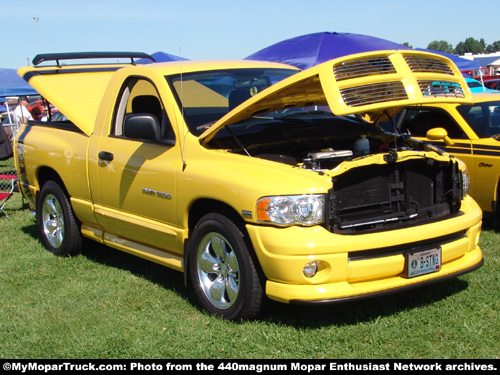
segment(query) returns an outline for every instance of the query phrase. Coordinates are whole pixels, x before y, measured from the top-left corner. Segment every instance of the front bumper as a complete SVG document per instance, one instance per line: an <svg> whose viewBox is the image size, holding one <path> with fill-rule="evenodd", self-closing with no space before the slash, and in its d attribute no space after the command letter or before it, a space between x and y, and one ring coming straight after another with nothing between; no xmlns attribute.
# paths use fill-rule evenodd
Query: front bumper
<svg viewBox="0 0 500 375"><path fill-rule="evenodd" d="M462 214L453 218L424 225L390 231L358 235L342 235L330 233L322 227L303 228L299 227L281 228L248 225L247 228L262 269L267 278L266 293L269 298L282 302L321 303L368 297L412 287L457 276L480 267L483 261L478 242L481 229L481 210L471 198L466 198L462 204ZM405 261L405 252L418 250L430 246L440 246L442 250L442 266L439 271L411 278L404 277ZM312 261L319 261L319 270L313 278L307 278L303 273L303 266Z"/></svg>

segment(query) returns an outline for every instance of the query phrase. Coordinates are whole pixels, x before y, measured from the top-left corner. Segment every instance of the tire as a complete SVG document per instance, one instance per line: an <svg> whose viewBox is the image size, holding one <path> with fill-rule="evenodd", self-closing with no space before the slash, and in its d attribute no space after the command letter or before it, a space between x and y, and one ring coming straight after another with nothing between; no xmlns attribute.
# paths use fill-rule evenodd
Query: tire
<svg viewBox="0 0 500 375"><path fill-rule="evenodd" d="M80 253L82 245L82 239L79 224L75 216L68 198L59 184L53 181L48 181L42 187L39 198L37 202L37 221L40 227L41 231L42 240L45 246L54 254L60 256L72 256Z"/></svg>
<svg viewBox="0 0 500 375"><path fill-rule="evenodd" d="M254 261L250 252L251 246L245 241L244 232L231 220L221 214L211 213L201 218L194 230L189 251L189 274L193 288L202 307L210 313L227 320L239 321L255 318L261 309L264 292Z"/></svg>

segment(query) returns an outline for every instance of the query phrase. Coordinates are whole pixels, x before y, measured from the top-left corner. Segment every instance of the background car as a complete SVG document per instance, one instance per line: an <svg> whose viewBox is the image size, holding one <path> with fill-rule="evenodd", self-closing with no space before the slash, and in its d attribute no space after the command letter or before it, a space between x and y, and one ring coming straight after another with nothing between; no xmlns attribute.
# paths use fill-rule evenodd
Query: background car
<svg viewBox="0 0 500 375"><path fill-rule="evenodd" d="M40 99L41 100L37 100L30 102L27 108L30 112L35 120L40 120L48 115L47 106L47 105L45 101ZM52 114L53 114L58 110L54 106L50 105L50 109Z"/></svg>
<svg viewBox="0 0 500 375"><path fill-rule="evenodd" d="M500 90L500 75L499 78L491 79L484 82L485 86L490 89L499 90Z"/></svg>
<svg viewBox="0 0 500 375"><path fill-rule="evenodd" d="M54 122L65 122L69 121L67 117L59 111L55 111L52 115L51 117L51 121Z"/></svg>
<svg viewBox="0 0 500 375"><path fill-rule="evenodd" d="M486 67L482 67L479 69L473 69L465 70L461 70L462 73L466 74L471 77L475 79L480 79L480 77L489 77L490 75L489 69Z"/></svg>
<svg viewBox="0 0 500 375"><path fill-rule="evenodd" d="M470 78L465 78L466 82L472 93L495 91L496 91L486 85L487 80L486 82L485 80L485 87L480 81Z"/></svg>
<svg viewBox="0 0 500 375"><path fill-rule="evenodd" d="M470 194L479 204L482 210L494 213L494 224L496 229L500 229L500 92L473 93L474 105L445 104L429 105L405 108L395 119L399 132L410 134L412 137L431 142L447 152L456 156L467 164L469 175L471 179ZM380 124L384 129L389 131L394 130L392 123L386 122Z"/></svg>

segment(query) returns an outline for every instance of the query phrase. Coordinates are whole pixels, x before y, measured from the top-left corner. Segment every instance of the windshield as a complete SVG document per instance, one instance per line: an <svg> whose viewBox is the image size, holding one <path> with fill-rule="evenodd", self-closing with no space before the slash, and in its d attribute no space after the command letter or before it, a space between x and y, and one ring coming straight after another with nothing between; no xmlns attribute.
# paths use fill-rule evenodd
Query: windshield
<svg viewBox="0 0 500 375"><path fill-rule="evenodd" d="M478 81L471 81L469 80L468 79L467 84L469 88L474 88L478 87L482 88L483 87L481 83Z"/></svg>
<svg viewBox="0 0 500 375"><path fill-rule="evenodd" d="M167 77L168 82L173 88L179 106L191 133L198 136L214 122L218 120L241 103L270 86L296 73L298 70L284 69L254 68L256 69L233 69L202 72L186 73Z"/></svg>
<svg viewBox="0 0 500 375"><path fill-rule="evenodd" d="M457 108L462 117L464 118L480 139L481 138L493 137L500 134L500 100L485 102L472 105L462 105Z"/></svg>

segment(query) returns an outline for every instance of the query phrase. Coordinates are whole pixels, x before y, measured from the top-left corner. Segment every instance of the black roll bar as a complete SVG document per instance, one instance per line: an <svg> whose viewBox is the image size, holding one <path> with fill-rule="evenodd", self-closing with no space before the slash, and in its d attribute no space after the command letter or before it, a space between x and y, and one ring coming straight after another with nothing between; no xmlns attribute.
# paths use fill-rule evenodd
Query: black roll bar
<svg viewBox="0 0 500 375"><path fill-rule="evenodd" d="M145 53L141 52L69 52L67 53L55 53L39 54L35 56L32 62L35 67L43 62L52 61L56 61L57 66L61 66L60 61L61 60L88 59L93 59L100 58L104 59L121 58L131 58L131 64L135 64L134 59L143 58L148 59L154 62L156 61L153 57Z"/></svg>

